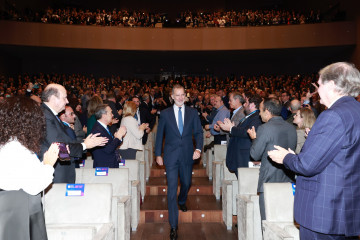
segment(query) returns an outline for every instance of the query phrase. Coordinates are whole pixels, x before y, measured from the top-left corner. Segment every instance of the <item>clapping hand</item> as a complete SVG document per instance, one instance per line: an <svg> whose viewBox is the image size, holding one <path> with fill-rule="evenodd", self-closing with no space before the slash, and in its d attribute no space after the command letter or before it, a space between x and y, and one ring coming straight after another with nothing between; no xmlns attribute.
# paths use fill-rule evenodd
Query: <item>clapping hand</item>
<svg viewBox="0 0 360 240"><path fill-rule="evenodd" d="M58 143L52 143L49 148L44 154L43 159L43 164L53 166L57 160L58 158L59 152L59 148Z"/></svg>
<svg viewBox="0 0 360 240"><path fill-rule="evenodd" d="M90 149L99 146L103 146L108 142L108 138L104 137L97 137L101 134L99 133L95 133L97 134L89 134L87 138L84 140L84 144L85 144L87 149Z"/></svg>
<svg viewBox="0 0 360 240"><path fill-rule="evenodd" d="M115 137L119 139L122 139L123 135L124 137L127 131L126 127L125 126L121 126L115 133L114 136Z"/></svg>
<svg viewBox="0 0 360 240"><path fill-rule="evenodd" d="M231 128L235 125L233 121L232 123L231 120L227 118L226 119L225 117L224 122L218 121L217 123L223 131L227 131L229 132Z"/></svg>
<svg viewBox="0 0 360 240"><path fill-rule="evenodd" d="M256 131L254 126L252 126L252 128L247 130L247 132L249 135L249 136L252 140L256 139Z"/></svg>
<svg viewBox="0 0 360 240"><path fill-rule="evenodd" d="M296 153L289 148L287 151L286 149L276 145L274 145L275 150L268 151L268 156L275 162L279 164L283 164L283 161L286 155L290 153L290 154L294 154Z"/></svg>

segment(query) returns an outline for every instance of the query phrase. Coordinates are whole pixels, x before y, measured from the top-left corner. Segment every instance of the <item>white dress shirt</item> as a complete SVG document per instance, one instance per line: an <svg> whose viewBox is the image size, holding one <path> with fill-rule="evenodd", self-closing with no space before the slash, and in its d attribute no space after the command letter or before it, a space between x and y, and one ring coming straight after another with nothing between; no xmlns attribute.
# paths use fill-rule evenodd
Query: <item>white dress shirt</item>
<svg viewBox="0 0 360 240"><path fill-rule="evenodd" d="M175 103L173 106L176 122L177 124L177 126L179 126L178 124L179 120L178 122L178 116L179 108ZM181 107L182 117L183 127L184 125L184 117L185 111L185 107L184 103Z"/></svg>

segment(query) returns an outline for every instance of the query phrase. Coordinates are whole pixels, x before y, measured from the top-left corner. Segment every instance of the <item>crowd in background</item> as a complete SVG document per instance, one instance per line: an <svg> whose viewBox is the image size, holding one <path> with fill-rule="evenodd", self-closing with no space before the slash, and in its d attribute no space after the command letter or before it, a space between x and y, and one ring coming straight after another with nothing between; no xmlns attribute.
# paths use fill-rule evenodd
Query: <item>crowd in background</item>
<svg viewBox="0 0 360 240"><path fill-rule="evenodd" d="M181 12L176 19L171 19L164 13L153 13L141 11L137 11L119 10L115 9L111 10L102 10L98 9L94 11L73 8L59 9L48 8L42 11L36 11L28 9L21 11L14 9L3 11L0 15L1 19L18 21L63 24L86 25L114 26L133 27L155 27L155 23L166 23L173 22L172 26L185 27L220 27L243 26L262 26L283 25L300 24L319 23L323 21L320 11L309 10L308 12L303 12L292 10L249 10L245 9L237 11L232 10L228 11L200 12L189 11Z"/></svg>
<svg viewBox="0 0 360 240"><path fill-rule="evenodd" d="M320 12L315 12L312 10L307 13L297 12L299 11L279 10L247 10L245 9L240 11L214 12L194 12L188 11L181 13L180 17L178 21L184 22L187 27L219 27L242 26L261 26L282 25L299 24L318 23L322 22L322 18Z"/></svg>
<svg viewBox="0 0 360 240"><path fill-rule="evenodd" d="M111 11L101 10L92 11L73 8L61 9L55 9L49 8L39 12L27 10L22 13L15 10L6 11L2 13L2 19L30 22L37 22L59 24L88 25L113 26L136 27L154 27L156 23L164 23L166 20L166 16L159 13L152 13L136 11L118 10L115 9Z"/></svg>
<svg viewBox="0 0 360 240"><path fill-rule="evenodd" d="M152 108L160 111L172 104L171 93L172 86L177 83L181 84L186 88L187 101L187 105L197 108L200 114L206 112L210 113L212 107L210 103L210 95L217 94L223 97L228 95L231 91L238 91L241 93L248 93L262 97L276 96L274 97L280 99L283 93L289 94L289 99L298 99L302 103L307 99L316 111L318 115L323 109L317 94L310 97L306 93L316 91L312 83L317 81L317 74L305 75L281 75L267 76L263 75L247 77L245 76L221 78L209 76L187 76L159 81L143 81L135 79L129 80L123 79L119 76L103 77L86 76L79 74L66 75L64 74L45 74L41 73L36 75L31 75L25 74L14 77L10 77L0 76L0 98L21 95L31 94L35 98L40 97L44 88L50 83L57 83L62 85L68 90L68 97L71 107L79 112L87 110L87 102L94 94L105 100L108 93L112 93L116 96L116 101L123 103L132 96L138 96L141 98L146 93L150 94L151 100ZM228 105L227 100L223 104ZM86 124L84 119L83 125Z"/></svg>

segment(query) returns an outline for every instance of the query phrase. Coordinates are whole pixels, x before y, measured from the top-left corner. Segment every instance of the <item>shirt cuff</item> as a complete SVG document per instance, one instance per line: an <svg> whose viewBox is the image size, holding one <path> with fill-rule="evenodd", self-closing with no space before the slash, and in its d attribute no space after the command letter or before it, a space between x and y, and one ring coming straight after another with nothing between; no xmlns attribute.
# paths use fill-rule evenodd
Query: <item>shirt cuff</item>
<svg viewBox="0 0 360 240"><path fill-rule="evenodd" d="M202 151L199 149L195 149L198 150L201 154Z"/></svg>
<svg viewBox="0 0 360 240"><path fill-rule="evenodd" d="M86 145L83 141L81 144L82 144L83 150L84 152L87 148Z"/></svg>

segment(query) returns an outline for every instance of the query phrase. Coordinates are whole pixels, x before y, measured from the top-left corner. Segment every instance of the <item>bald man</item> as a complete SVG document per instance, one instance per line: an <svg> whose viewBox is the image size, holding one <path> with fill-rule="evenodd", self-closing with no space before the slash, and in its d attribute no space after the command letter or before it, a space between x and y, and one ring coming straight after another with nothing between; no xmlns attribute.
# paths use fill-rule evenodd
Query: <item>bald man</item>
<svg viewBox="0 0 360 240"><path fill-rule="evenodd" d="M66 105L68 102L66 89L62 86L58 84L49 84L43 92L42 97L43 102L41 106L46 119L46 136L41 146L40 153L37 154L42 162L44 152L46 151L53 142L61 142L67 144L69 147L70 152L69 153L71 158L77 157L81 157L84 150L99 146L104 146L109 139L102 137L97 137L97 135L90 135L85 139L83 143L76 143L78 142L67 135L65 126L58 117L58 113L64 110ZM54 183L75 183L75 165L73 161L58 161L54 166L55 170L54 175Z"/></svg>

